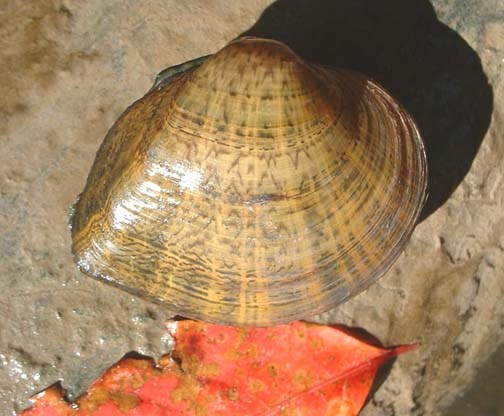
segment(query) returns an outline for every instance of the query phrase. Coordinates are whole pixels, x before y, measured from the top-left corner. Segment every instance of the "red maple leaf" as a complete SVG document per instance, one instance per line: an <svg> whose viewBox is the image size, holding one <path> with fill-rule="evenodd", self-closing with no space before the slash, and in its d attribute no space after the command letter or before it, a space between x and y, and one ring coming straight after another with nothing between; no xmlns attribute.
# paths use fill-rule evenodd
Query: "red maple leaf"
<svg viewBox="0 0 504 416"><path fill-rule="evenodd" d="M238 415L261 416L356 416L364 404L380 365L390 358L415 347L405 346L386 349L367 343L346 329L300 322L266 328L238 328L213 325L184 320L170 326L176 341L174 351L157 362L147 358L125 358L109 369L93 384L88 392L71 404L65 401L61 389L54 386L33 397L33 408L23 411L20 416L223 416Z"/></svg>

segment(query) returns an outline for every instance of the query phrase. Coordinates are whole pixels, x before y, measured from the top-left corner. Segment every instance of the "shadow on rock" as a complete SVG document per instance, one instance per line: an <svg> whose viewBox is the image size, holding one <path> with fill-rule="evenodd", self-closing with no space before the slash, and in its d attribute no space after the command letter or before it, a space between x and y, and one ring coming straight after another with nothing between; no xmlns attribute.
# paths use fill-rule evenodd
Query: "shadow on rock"
<svg viewBox="0 0 504 416"><path fill-rule="evenodd" d="M337 67L351 68L367 74L380 83L406 107L416 120L426 145L429 171L429 198L421 216L422 221L446 201L468 172L490 122L493 98L491 90L476 52L455 32L437 20L433 7L425 0L279 0L265 10L256 24L243 34L276 39L285 43L304 58L312 62Z"/></svg>

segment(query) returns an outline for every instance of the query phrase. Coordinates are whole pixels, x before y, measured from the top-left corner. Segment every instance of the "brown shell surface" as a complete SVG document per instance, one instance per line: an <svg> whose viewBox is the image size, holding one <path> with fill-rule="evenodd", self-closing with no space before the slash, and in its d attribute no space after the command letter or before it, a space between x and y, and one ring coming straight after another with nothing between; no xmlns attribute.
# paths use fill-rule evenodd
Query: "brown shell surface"
<svg viewBox="0 0 504 416"><path fill-rule="evenodd" d="M377 84L358 73L307 64L280 42L254 38L244 38L234 41L198 66L177 74L171 82L154 89L126 110L108 133L98 153L85 188L77 202L71 224L74 255L81 271L139 295L163 302L180 315L219 324L266 326L301 319L328 310L362 291L383 274L398 257L414 227L426 195L426 161L422 142L412 118Z"/></svg>

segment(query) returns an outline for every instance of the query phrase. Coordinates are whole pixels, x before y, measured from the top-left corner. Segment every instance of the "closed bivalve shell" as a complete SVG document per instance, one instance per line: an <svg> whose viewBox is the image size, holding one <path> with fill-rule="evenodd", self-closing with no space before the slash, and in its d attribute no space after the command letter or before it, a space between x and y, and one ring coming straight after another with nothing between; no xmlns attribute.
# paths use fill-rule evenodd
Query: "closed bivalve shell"
<svg viewBox="0 0 504 416"><path fill-rule="evenodd" d="M76 204L71 223L74 256L81 271L138 295L168 304L170 309L186 317L221 324L266 326L309 317L340 304L375 282L398 257L413 230L426 196L426 160L422 141L412 118L378 84L356 72L308 64L279 41L243 37L230 43L218 53L163 71L152 90L126 110L107 135L97 155L85 187Z"/></svg>

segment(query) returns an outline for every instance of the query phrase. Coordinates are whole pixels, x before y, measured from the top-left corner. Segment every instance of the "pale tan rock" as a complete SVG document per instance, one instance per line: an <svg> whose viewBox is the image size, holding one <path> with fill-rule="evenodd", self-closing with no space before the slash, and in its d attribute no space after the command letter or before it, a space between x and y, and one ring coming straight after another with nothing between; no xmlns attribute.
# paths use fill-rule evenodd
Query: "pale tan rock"
<svg viewBox="0 0 504 416"><path fill-rule="evenodd" d="M433 9L427 1L399 0L236 1L216 0L79 1L75 0L0 0L0 315L0 414L11 415L34 392L59 379L75 393L83 390L92 379L131 349L156 356L169 349L171 341L164 334L162 322L172 313L89 279L76 270L71 259L67 215L74 199L82 189L95 153L109 127L127 106L146 92L158 71L170 65L213 52L243 32L276 37L316 62L357 68L375 77L396 95L415 116L427 142L431 172L431 200L409 246L387 275L371 288L337 310L326 313L317 319L364 327L387 345L421 341L422 348L398 359L363 414L372 415L437 415L470 385L480 367L503 340L504 314L504 163L503 118L504 2L500 0L435 0Z"/></svg>

